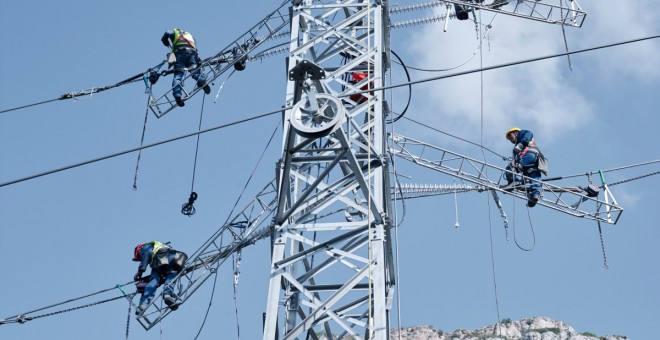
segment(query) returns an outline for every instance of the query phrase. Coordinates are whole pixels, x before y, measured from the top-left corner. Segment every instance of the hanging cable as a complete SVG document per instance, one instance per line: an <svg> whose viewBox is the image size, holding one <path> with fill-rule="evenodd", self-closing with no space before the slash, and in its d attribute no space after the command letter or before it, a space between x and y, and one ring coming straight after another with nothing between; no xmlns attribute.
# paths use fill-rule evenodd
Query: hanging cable
<svg viewBox="0 0 660 340"><path fill-rule="evenodd" d="M196 210L193 204L198 197L198 194L194 190L194 184L196 172L196 168L198 155L199 144L200 138L200 134L197 134L197 138L196 145L192 178L191 188L191 192L187 203L182 204L181 212L182 214L190 217L196 213ZM198 131L201 131L206 94L202 95L202 106L200 112L200 116L199 120Z"/></svg>
<svg viewBox="0 0 660 340"><path fill-rule="evenodd" d="M130 321L131 317L132 305L131 301L129 301L128 306L128 310L126 326L125 339L128 340L129 338Z"/></svg>
<svg viewBox="0 0 660 340"><path fill-rule="evenodd" d="M454 193L455 212L455 223L454 227L458 229L460 227L458 213L457 191L456 189L455 189L454 188L453 195ZM453 180L455 185L456 185L456 179L455 176Z"/></svg>
<svg viewBox="0 0 660 340"><path fill-rule="evenodd" d="M219 88L216 94L214 99L214 103L216 103L225 84L231 77L236 71L235 68L227 77L223 82Z"/></svg>
<svg viewBox="0 0 660 340"><path fill-rule="evenodd" d="M146 132L147 123L149 112L149 103L150 99L148 97L147 102L147 107L145 111L145 115L142 133L140 145L140 149L138 152L134 177L133 190L137 190L137 180L142 150L141 148L143 147L145 134Z"/></svg>
<svg viewBox="0 0 660 340"><path fill-rule="evenodd" d="M491 268L495 301L496 315L497 319L496 324L498 329L497 336L502 334L500 325L501 319L500 314L499 297L497 285L496 265L495 256L492 227L491 210L490 200L486 198L488 210L489 240L491 260ZM483 140L484 122L484 77L483 72L480 72L480 144L479 144L484 162L486 164L486 156L484 151L485 149ZM481 33L481 26L477 25L478 28L479 44L480 68L483 68L483 37ZM481 23L482 15L480 10L478 18L479 23ZM486 167L485 171L485 175L488 176L488 170ZM473 14L476 22L476 16L473 10Z"/></svg>
<svg viewBox="0 0 660 340"><path fill-rule="evenodd" d="M518 241L517 239L515 211L516 205L516 197L512 195L513 207L513 214L514 218L512 224L512 230L514 241L516 245L520 250L528 252L529 251L533 250L535 247L535 234L531 219L531 217L529 211L529 206L527 210L528 216L528 218L531 228L533 242L531 248L526 248L522 246L521 245Z"/></svg>
<svg viewBox="0 0 660 340"><path fill-rule="evenodd" d="M234 259L233 264L234 273L233 292L233 296L235 308L235 312L237 332L237 340L240 340L240 328L238 308L237 295L238 277L239 279L240 271L241 252L240 250L232 255Z"/></svg>
<svg viewBox="0 0 660 340"><path fill-rule="evenodd" d="M559 25L561 26L564 43L566 52L570 51L569 50L568 45L565 28L565 25ZM560 15L562 19L564 17L563 12L563 0L560 0ZM569 69L572 71L572 65L570 53L567 57Z"/></svg>
<svg viewBox="0 0 660 340"><path fill-rule="evenodd" d="M203 321L194 339L195 340L198 338L205 325L210 309L211 308L217 281L217 276L218 278L217 272L220 262L217 262L217 263L215 268L210 268L214 276L214 280L213 285L211 296L209 300L209 304L206 311Z"/></svg>
<svg viewBox="0 0 660 340"><path fill-rule="evenodd" d="M601 229L601 224L599 220L595 221L597 222L600 240L601 247L602 251L603 259L603 264L605 269L609 269L609 267L606 254L604 242L602 228Z"/></svg>
<svg viewBox="0 0 660 340"><path fill-rule="evenodd" d="M233 212L250 182L264 155L273 139L275 134L279 128L279 121L275 129L261 155L251 174L246 182L243 189L227 217L223 225L226 225L229 220L233 215ZM201 333L207 319L208 314L210 310L215 289L217 280L217 269L219 266L220 262L218 262L214 272L215 276L211 299L208 307L202 324L197 334L193 340L196 340Z"/></svg>
<svg viewBox="0 0 660 340"><path fill-rule="evenodd" d="M390 119L387 123L388 124L394 123L404 116L408 109L411 101L412 93L412 85L411 85L407 87L409 88L407 102L405 107L399 115L395 118ZM390 50L391 53L398 59L402 66L406 75L406 79L410 82L411 78L407 68L405 64L402 60L395 52Z"/></svg>

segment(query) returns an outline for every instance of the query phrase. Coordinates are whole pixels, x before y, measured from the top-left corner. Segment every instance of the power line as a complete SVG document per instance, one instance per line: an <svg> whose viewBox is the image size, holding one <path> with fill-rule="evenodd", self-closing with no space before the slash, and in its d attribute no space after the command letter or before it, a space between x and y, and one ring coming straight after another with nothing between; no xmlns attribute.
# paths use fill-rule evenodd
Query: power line
<svg viewBox="0 0 660 340"><path fill-rule="evenodd" d="M43 104L48 103L55 101L68 99L72 99L77 97L90 95L101 92L118 87L136 82L149 73L159 69L166 61L164 61L159 64L147 70L149 71L140 73L115 84L101 87L95 87L90 89L84 90L77 92L70 92L62 95L57 98L31 104L21 106L0 111L0 114L8 112L22 109Z"/></svg>
<svg viewBox="0 0 660 340"><path fill-rule="evenodd" d="M373 91L384 90L413 85L426 82L444 79L479 72L497 69L532 62L591 51L659 38L660 34L647 37L635 39L568 52L560 53L497 65L440 76L413 81L355 92L337 96L340 98ZM26 177L14 180L0 184L0 188L9 185L67 170L136 151L171 142L226 127L242 123L267 116L290 109L292 107L285 107L280 109L233 122L217 126L196 132L191 133L139 147L108 155L87 161L71 165ZM136 76L132 77L117 84L122 84L122 85L134 80ZM505 158L491 150L486 149L501 157ZM469 143L477 145L471 141L464 140ZM435 129L436 131L444 133L442 131ZM457 138L456 136L450 135L451 136ZM430 126L426 126L432 129Z"/></svg>
<svg viewBox="0 0 660 340"><path fill-rule="evenodd" d="M479 72L492 70L512 66L538 61L587 52L607 48L638 42L659 38L660 38L660 35L655 35L642 38L634 39L583 49L573 51L554 54L501 64L466 71L454 73L446 75L427 78L419 80L392 85L384 86L378 88L374 88L349 93L337 96L340 98L374 91L380 91L417 84L427 82L460 76Z"/></svg>
<svg viewBox="0 0 660 340"><path fill-rule="evenodd" d="M14 180L0 184L0 188L6 186L32 179L79 167L85 165L127 154L133 152L186 138L227 127L243 123L265 117L291 108L292 107L287 107L272 111L229 123L220 125L195 132L168 139L138 147L114 153L90 160L77 163L52 170Z"/></svg>

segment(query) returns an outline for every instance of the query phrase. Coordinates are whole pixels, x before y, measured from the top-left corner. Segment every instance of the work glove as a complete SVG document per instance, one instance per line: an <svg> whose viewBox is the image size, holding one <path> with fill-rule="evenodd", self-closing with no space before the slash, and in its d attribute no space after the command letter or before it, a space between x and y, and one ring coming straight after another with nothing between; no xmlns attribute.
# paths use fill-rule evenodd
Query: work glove
<svg viewBox="0 0 660 340"><path fill-rule="evenodd" d="M522 144L520 143L518 143L513 149L514 156L515 155L519 155L523 149L524 148Z"/></svg>
<svg viewBox="0 0 660 340"><path fill-rule="evenodd" d="M139 271L134 275L134 281L139 281L142 277L142 273L143 272Z"/></svg>

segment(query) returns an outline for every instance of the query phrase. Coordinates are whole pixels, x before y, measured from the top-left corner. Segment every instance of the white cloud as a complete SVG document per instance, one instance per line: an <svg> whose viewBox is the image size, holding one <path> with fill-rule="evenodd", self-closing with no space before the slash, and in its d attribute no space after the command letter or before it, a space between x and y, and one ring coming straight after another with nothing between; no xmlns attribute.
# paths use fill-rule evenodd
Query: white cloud
<svg viewBox="0 0 660 340"><path fill-rule="evenodd" d="M572 72L568 69L567 57L562 57L484 72L483 77L483 108L484 143L501 142L503 132L512 126L531 129L548 143L587 126L595 117L595 104L579 83L582 69L598 69L600 77L628 77L643 81L651 81L660 76L660 70L657 66L660 56L660 46L656 40L625 48L613 48L596 52L588 52L574 57L574 67L581 67ZM427 83L415 88L414 115L446 131L477 140L481 127L481 81L478 73ZM495 19L488 39L484 41L483 66L489 66L558 53L566 51L561 26L542 23L499 14ZM635 6L610 6L598 1L579 2L589 14L583 28L565 28L570 50L588 47L660 33L655 16L647 12L652 7L651 0L635 2ZM443 32L443 24L423 26L406 47L414 58L408 64L429 68L445 68L461 64L468 60L479 44L474 22L450 20L448 32ZM468 64L449 73L480 68L480 57L478 53ZM437 74L415 73L413 79L426 78ZM489 22L493 15L484 11L482 21ZM444 13L444 9L437 9L436 14Z"/></svg>

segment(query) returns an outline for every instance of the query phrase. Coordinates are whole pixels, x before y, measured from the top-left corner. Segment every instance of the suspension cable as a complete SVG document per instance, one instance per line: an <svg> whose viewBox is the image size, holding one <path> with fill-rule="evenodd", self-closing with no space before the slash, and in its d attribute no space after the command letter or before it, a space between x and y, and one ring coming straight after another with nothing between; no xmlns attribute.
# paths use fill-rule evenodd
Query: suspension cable
<svg viewBox="0 0 660 340"><path fill-rule="evenodd" d="M138 74L112 85L105 86L101 87L95 87L90 89L84 90L77 92L70 92L53 99L35 103L21 106L0 111L0 114L8 112L26 108L43 104L55 101L69 99L74 99L78 97L91 95L97 93L101 92L118 87L140 81L143 76L153 70L159 69L166 61L164 60L159 64L149 69L145 72Z"/></svg>
<svg viewBox="0 0 660 340"><path fill-rule="evenodd" d="M19 314L14 315L0 320L0 325L7 323L13 323L17 322L21 324L32 320L76 310L97 305L108 302L120 299L126 297L123 295L79 306L34 316L27 316L30 314L50 309L59 306L90 297L108 292L122 286L125 286L135 281L131 281L122 285L117 285L111 288L101 290L93 293L70 299L43 307ZM128 295L132 298L133 293Z"/></svg>
<svg viewBox="0 0 660 340"><path fill-rule="evenodd" d="M266 117L292 108L292 106L279 109L243 119L209 128L199 131L186 134L157 142L111 154L93 159L66 166L52 170L6 182L0 184L0 188L6 186L29 180L63 171L104 160L141 150L168 143L205 133L232 126L244 123L250 121Z"/></svg>

